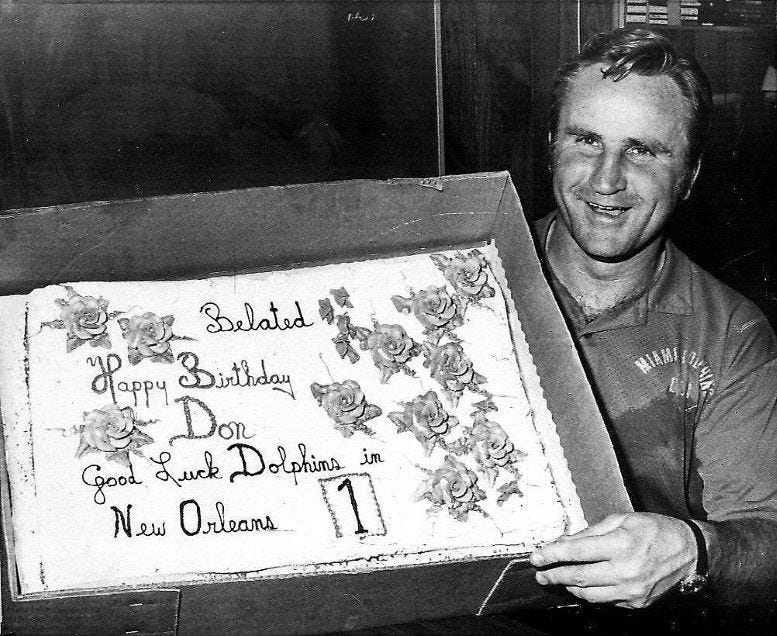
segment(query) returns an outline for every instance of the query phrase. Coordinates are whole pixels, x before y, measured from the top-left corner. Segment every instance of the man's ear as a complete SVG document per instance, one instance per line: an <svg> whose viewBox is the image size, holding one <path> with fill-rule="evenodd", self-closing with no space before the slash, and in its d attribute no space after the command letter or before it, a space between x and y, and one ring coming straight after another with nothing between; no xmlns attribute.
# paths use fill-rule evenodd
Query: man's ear
<svg viewBox="0 0 777 636"><path fill-rule="evenodd" d="M701 168L702 158L700 157L696 162L687 179L686 183L684 187L684 193L681 200L687 200L690 195Z"/></svg>
<svg viewBox="0 0 777 636"><path fill-rule="evenodd" d="M547 143L546 150L547 154L548 170L552 175L553 172L553 152L554 148L553 139L553 134L551 130L547 130Z"/></svg>

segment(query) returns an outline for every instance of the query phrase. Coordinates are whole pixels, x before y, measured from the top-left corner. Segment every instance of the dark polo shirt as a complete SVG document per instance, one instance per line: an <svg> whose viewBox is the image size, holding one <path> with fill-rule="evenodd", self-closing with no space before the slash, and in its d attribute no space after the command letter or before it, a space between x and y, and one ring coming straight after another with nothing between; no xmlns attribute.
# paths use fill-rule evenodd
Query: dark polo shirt
<svg viewBox="0 0 777 636"><path fill-rule="evenodd" d="M587 323L578 305L545 263L546 272L575 339L606 420L636 509L714 521L750 517L777 519L777 340L764 315L750 302L694 264L668 240L663 268L651 287L641 297ZM538 246L543 256L546 237L555 217L554 213L536 223Z"/></svg>

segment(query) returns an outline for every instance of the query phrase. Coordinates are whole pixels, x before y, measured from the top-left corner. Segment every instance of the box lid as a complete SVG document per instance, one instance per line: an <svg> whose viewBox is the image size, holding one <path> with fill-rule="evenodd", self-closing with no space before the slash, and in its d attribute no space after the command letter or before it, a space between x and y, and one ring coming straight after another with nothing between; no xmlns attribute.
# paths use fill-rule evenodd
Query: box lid
<svg viewBox="0 0 777 636"><path fill-rule="evenodd" d="M563 319L545 281L516 192L507 173L484 173L427 179L366 180L171 196L129 201L103 202L4 212L0 217L0 294L22 293L50 283L85 280L138 280L200 277L223 272L257 271L308 263L338 262L494 240L500 252L518 312L588 523L593 523L612 513L631 509L610 440ZM435 616L418 599L418 588L446 580L444 601L436 611L448 614L478 612L487 596L503 609L535 594L503 593L510 586L523 591L530 582L515 584L511 571L524 581L526 565L503 572L509 560L495 559L487 562L413 568L363 575L340 575L336 578L304 577L298 581L221 583L181 587L181 623L196 632L203 629L247 628L245 615L252 604L263 607L262 624L277 631L328 631ZM9 623L21 632L30 615L28 601L11 602L12 572L3 575L3 601ZM282 599L293 593L311 612L289 618L281 613ZM223 599L234 611L214 618L204 597ZM471 570L473 585L457 586L450 567ZM339 607L332 595L342 599L353 593L361 599L360 610L345 602ZM73 604L72 595L34 601L46 604ZM400 592L412 580L413 595ZM6 555L13 551L6 531ZM501 593L491 590L499 578Z"/></svg>

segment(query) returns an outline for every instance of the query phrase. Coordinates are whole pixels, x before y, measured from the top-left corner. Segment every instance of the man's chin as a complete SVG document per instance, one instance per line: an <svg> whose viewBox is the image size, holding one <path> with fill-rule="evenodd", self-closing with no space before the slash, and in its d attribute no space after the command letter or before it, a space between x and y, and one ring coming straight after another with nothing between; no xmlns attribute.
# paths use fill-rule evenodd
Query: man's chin
<svg viewBox="0 0 777 636"><path fill-rule="evenodd" d="M641 256L649 256L658 252L664 242L660 240L653 240L646 244L641 244L634 246L598 245L580 245L583 252L592 260L598 262L612 264L623 263Z"/></svg>
<svg viewBox="0 0 777 636"><path fill-rule="evenodd" d="M627 245L623 245L618 241L611 240L611 237L592 236L585 233L581 233L576 236L573 233L572 237L578 248L589 258L596 261L605 262L619 262L628 258L630 251Z"/></svg>

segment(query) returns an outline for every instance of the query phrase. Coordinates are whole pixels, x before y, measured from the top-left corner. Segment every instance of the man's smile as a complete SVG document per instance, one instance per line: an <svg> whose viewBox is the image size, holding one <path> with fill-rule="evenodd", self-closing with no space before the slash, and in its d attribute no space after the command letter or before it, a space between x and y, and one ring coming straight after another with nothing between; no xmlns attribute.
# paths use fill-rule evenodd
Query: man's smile
<svg viewBox="0 0 777 636"><path fill-rule="evenodd" d="M628 205L606 205L587 200L582 201L595 213L609 217L614 218L620 217L624 213L631 209L634 206Z"/></svg>
<svg viewBox="0 0 777 636"><path fill-rule="evenodd" d="M587 204L595 210L607 212L622 212L630 209L630 206L609 206L595 203L591 201L588 201Z"/></svg>

